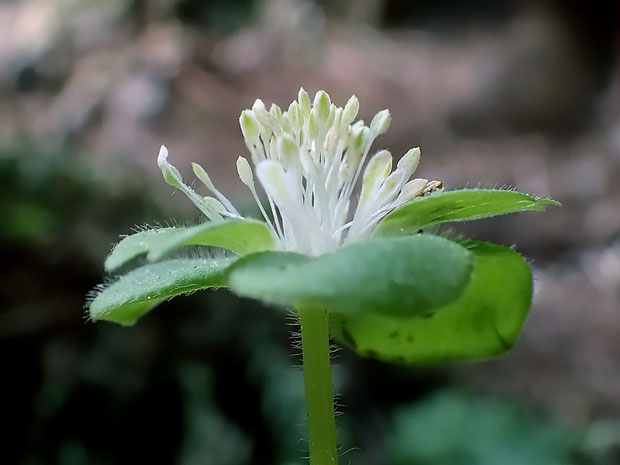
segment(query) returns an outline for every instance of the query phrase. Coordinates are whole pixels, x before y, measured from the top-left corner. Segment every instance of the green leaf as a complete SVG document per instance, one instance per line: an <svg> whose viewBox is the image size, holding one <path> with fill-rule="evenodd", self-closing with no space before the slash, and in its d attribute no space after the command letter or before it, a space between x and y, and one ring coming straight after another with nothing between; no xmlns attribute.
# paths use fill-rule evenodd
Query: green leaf
<svg viewBox="0 0 620 465"><path fill-rule="evenodd" d="M520 255L511 249L495 244L471 241L462 241L463 246L467 247L474 255L474 266L471 280L467 288L457 301L437 310L429 317L401 318L378 314L334 315L331 322L331 331L337 339L360 354L395 362L418 364L436 363L470 359L485 358L505 352L514 344L521 330L529 310L532 294L532 277L528 265Z"/></svg>
<svg viewBox="0 0 620 465"><path fill-rule="evenodd" d="M374 235L383 236L399 236L411 234L422 228L446 222L470 220L523 211L544 211L544 205L552 205L559 206L560 204L554 200L542 198L535 198L523 193L508 190L490 189L463 189L459 190L441 192L417 199L397 209L385 217L378 225Z"/></svg>
<svg viewBox="0 0 620 465"><path fill-rule="evenodd" d="M121 266L136 257L149 251L152 246L165 239L172 237L185 228L180 228L171 227L167 228L160 228L141 231L123 238L113 249L109 256L106 259L104 265L106 271L111 271Z"/></svg>
<svg viewBox="0 0 620 465"><path fill-rule="evenodd" d="M142 231L124 238L113 250L105 262L105 269L109 271L113 270L139 255L147 253L149 261L156 261L160 259L167 253L178 247L186 245L193 245L214 246L228 249L242 255L249 253L272 249L274 245L274 237L265 223L253 220L226 220L221 222L206 222L193 227L169 227Z"/></svg>
<svg viewBox="0 0 620 465"><path fill-rule="evenodd" d="M164 300L180 294L209 287L220 287L225 285L224 276L224 270L234 261L232 257L231 258L173 259L140 267L120 277L114 282L99 292L89 306L89 313L92 320L104 320L126 325L132 325L142 315Z"/></svg>
<svg viewBox="0 0 620 465"><path fill-rule="evenodd" d="M454 242L435 236L422 234L408 237L372 240L344 247L332 253L316 257L310 257L288 252L264 252L243 257L229 269L228 283L232 290L242 295L281 305L323 309L344 314L372 312L402 315L426 314L456 299L466 287L470 277L472 258L468 250Z"/></svg>
<svg viewBox="0 0 620 465"><path fill-rule="evenodd" d="M156 261L160 259L167 253L178 247L185 245L193 245L214 246L228 249L242 255L274 249L275 243L274 237L266 223L254 220L226 220L218 223L208 222L178 231L178 233L154 244L147 256L150 261Z"/></svg>

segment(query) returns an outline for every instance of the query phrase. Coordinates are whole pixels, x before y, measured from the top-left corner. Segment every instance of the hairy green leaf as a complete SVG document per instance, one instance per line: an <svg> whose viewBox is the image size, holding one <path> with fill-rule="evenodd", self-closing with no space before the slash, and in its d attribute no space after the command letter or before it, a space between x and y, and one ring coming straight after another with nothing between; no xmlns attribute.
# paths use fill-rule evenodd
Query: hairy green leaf
<svg viewBox="0 0 620 465"><path fill-rule="evenodd" d="M163 300L168 299L177 295L209 287L220 287L225 285L224 271L235 260L231 258L203 258L199 259L174 259L142 266L120 277L114 282L100 290L89 306L89 314L92 320L104 320L126 325L131 325L141 316Z"/></svg>
<svg viewBox="0 0 620 465"><path fill-rule="evenodd" d="M113 270L139 255L147 253L150 261L160 260L164 255L178 247L186 245L193 245L214 246L228 249L242 255L250 253L272 249L274 245L274 237L265 223L253 220L227 220L219 222L207 222L191 227L168 227L142 231L126 237L120 241L105 261L105 268L109 271Z"/></svg>
<svg viewBox="0 0 620 465"><path fill-rule="evenodd" d="M457 301L435 311L430 317L402 318L376 314L332 315L331 330L335 338L360 354L396 362L422 364L485 358L505 352L513 345L519 335L529 310L532 294L532 278L528 265L519 254L511 249L495 244L471 241L462 241L463 246L467 247L474 255L474 266L470 283Z"/></svg>
<svg viewBox="0 0 620 465"><path fill-rule="evenodd" d="M136 257L149 251L151 247L161 241L172 237L185 228L167 227L169 228L160 228L141 231L123 238L113 249L106 259L104 265L106 271L111 271L116 269Z"/></svg>
<svg viewBox="0 0 620 465"><path fill-rule="evenodd" d="M422 228L446 222L470 220L523 211L544 211L544 205L561 205L552 199L535 198L523 193L509 190L489 189L463 189L459 190L441 192L417 199L397 209L385 217L378 225L374 235L383 236L399 236L411 234Z"/></svg>
<svg viewBox="0 0 620 465"><path fill-rule="evenodd" d="M316 257L310 257L288 252L265 252L246 256L237 261L229 270L228 283L232 290L240 294L277 304L321 309L344 314L376 312L385 314L410 315L428 314L437 308L455 300L465 288L469 280L472 263L471 253L457 243L435 236L421 234L402 238L377 239L344 247L332 253Z"/></svg>
<svg viewBox="0 0 620 465"><path fill-rule="evenodd" d="M208 222L192 227L181 230L176 234L154 244L147 256L149 260L154 261L161 259L165 254L180 246L189 245L217 246L231 250L241 255L264 251L273 249L275 245L274 237L266 223L254 220L227 220L217 223Z"/></svg>

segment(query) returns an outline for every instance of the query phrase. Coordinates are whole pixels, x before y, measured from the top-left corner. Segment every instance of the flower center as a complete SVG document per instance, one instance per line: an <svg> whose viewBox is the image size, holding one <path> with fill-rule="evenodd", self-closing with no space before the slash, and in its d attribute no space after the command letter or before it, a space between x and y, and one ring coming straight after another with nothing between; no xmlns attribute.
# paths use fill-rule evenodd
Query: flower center
<svg viewBox="0 0 620 465"><path fill-rule="evenodd" d="M297 98L284 112L274 103L268 111L261 100L256 100L252 108L241 112L240 125L254 168L254 172L266 194L268 207L263 205L257 192L250 163L241 156L237 161L237 169L242 182L250 189L265 220L278 240L281 249L316 255L332 251L344 244L370 237L378 222L393 209L431 190L441 189L441 183L424 179L410 179L418 164L420 156L419 148L410 149L400 160L392 172L393 156L386 150L381 150L367 160L371 146L376 137L386 132L390 123L389 110L379 111L367 127L362 120L353 123L359 110L359 102L355 96L351 97L344 108L336 107L324 91L318 91L313 102L302 88ZM229 201L215 188L205 170L193 163L194 173L216 197L202 197L184 184L178 171L167 162L167 151L163 146L158 161L167 182L183 191L213 222L226 217L242 218ZM361 189L358 202L353 212L351 199L361 176Z"/></svg>

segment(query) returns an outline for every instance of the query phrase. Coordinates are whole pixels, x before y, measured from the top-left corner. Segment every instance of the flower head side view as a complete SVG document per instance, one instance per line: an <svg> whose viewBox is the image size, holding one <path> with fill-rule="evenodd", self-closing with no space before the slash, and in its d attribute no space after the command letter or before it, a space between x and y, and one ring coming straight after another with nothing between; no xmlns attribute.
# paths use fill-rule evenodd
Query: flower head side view
<svg viewBox="0 0 620 465"><path fill-rule="evenodd" d="M348 221L352 204L351 199L374 140L389 129L390 115L388 109L377 113L368 127L361 120L353 124L359 109L358 99L353 95L343 108L334 106L326 92L318 91L312 104L307 93L301 89L297 100L284 112L274 103L268 110L259 98L250 109L243 111L240 117L240 125L257 177L267 196L271 218L258 197L251 166L245 157L238 157L237 168L240 179L250 190L271 232L277 239L277 249L317 255L332 251L342 245L360 241L370 236L378 222L393 209L442 186L440 182L417 178L409 181L420 160L420 148L412 148L398 162L396 169L392 172L393 157L387 150L382 150L373 155L364 171L361 194L352 218ZM215 197L201 197L184 184L179 173L168 161L168 150L162 145L157 161L168 183L181 189L210 220L217 221L223 217L243 219L231 203L215 187L205 170L199 164L193 163L194 173Z"/></svg>
<svg viewBox="0 0 620 465"><path fill-rule="evenodd" d="M540 211L558 202L510 190L490 189L467 189L444 191L442 182L412 177L420 160L420 148L409 149L392 170L393 156L385 149L370 155L374 140L389 129L390 111L379 111L368 126L356 119L359 108L357 97L351 97L344 108L334 105L325 91L316 92L313 102L303 88L285 112L274 104L267 110L261 99L240 115L240 125L252 164L240 156L236 165L241 181L250 189L264 221L244 217L216 187L203 167L193 162L193 172L211 194L205 197L189 187L168 159L168 150L162 145L157 161L166 182L184 193L209 220L196 226L147 229L122 239L104 262L110 273L146 254L146 262L94 291L88 307L91 320L104 320L129 325L160 303L176 295L212 287L225 287L236 293L296 311L300 321L308 424L309 459L311 465L336 464L337 454L329 349L330 337L359 354L397 363L424 364L487 358L507 351L516 342L528 314L532 295L532 277L528 264L514 249L486 242L449 239L420 231L431 226L524 211ZM205 246L206 257L177 258L186 245Z"/></svg>

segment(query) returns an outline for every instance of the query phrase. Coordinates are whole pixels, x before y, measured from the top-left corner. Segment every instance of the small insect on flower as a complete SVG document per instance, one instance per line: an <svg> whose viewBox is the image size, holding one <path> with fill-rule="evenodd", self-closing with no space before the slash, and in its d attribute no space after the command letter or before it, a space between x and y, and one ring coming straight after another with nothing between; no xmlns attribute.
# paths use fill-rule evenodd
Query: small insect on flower
<svg viewBox="0 0 620 465"><path fill-rule="evenodd" d="M435 192L439 192L444 190L444 186L442 181L432 180L434 181L428 181L422 190L422 192L416 197L423 197L431 194Z"/></svg>

